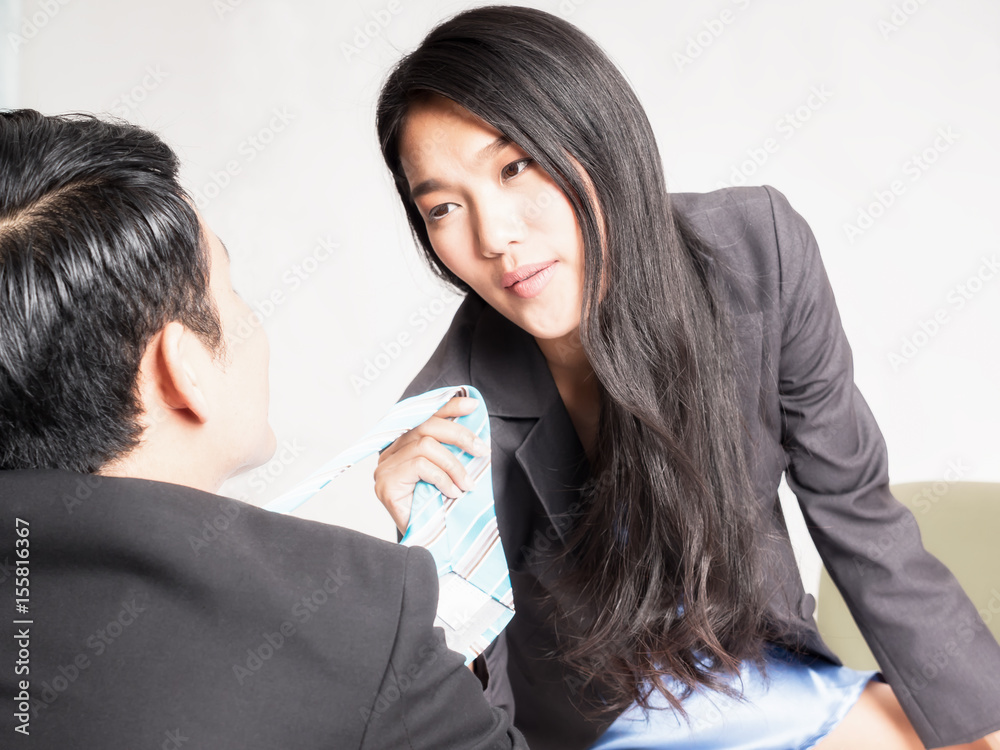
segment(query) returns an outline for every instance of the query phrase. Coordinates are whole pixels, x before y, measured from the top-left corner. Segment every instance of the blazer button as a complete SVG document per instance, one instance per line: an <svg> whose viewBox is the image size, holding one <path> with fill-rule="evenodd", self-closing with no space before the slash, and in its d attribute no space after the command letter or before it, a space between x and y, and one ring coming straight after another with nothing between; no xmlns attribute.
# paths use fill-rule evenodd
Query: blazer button
<svg viewBox="0 0 1000 750"><path fill-rule="evenodd" d="M811 619L815 610L816 602L814 596L810 594L806 594L801 602L800 611L803 619Z"/></svg>

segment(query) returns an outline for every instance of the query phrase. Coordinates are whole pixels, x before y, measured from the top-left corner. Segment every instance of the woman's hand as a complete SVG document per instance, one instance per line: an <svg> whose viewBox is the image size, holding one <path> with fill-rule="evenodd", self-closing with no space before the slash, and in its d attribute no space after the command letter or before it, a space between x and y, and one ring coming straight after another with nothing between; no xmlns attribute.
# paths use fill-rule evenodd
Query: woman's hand
<svg viewBox="0 0 1000 750"><path fill-rule="evenodd" d="M459 458L441 443L453 444L471 455L480 456L488 454L489 447L469 429L456 423L453 418L473 413L479 402L469 397L454 397L429 419L401 436L382 452L374 473L375 493L388 511L400 532L405 533L409 521L413 492L416 484L421 480L433 485L446 497L455 497L473 488L473 484Z"/></svg>

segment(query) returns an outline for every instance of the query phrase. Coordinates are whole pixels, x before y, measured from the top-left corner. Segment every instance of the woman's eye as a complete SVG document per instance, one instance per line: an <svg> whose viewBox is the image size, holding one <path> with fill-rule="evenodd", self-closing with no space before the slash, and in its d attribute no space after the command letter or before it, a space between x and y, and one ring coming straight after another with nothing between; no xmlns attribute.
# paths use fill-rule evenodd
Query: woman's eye
<svg viewBox="0 0 1000 750"><path fill-rule="evenodd" d="M524 158L507 165L502 169L502 177L505 179L509 179L516 176L525 170L530 164L532 162L532 158Z"/></svg>
<svg viewBox="0 0 1000 750"><path fill-rule="evenodd" d="M432 220L438 220L442 218L453 210L456 204L450 203L446 203L433 207L428 213L428 217Z"/></svg>

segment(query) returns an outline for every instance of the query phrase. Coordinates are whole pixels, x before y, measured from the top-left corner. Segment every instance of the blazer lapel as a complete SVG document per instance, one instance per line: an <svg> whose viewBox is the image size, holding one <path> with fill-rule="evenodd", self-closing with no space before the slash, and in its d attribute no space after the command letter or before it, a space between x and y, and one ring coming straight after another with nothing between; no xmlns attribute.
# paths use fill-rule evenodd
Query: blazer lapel
<svg viewBox="0 0 1000 750"><path fill-rule="evenodd" d="M561 541L565 541L571 517L578 509L579 490L590 473L584 451L543 356L533 338L487 305L479 319L472 341L470 371L472 382L483 394L492 417L505 421L534 420L533 426L525 433L524 429L495 430L494 438L501 450L513 455L550 519Z"/></svg>
<svg viewBox="0 0 1000 750"><path fill-rule="evenodd" d="M580 489L589 477L589 465L571 420L561 400L557 398L551 406L538 420L521 445L515 452L516 459L546 511L552 524L561 541L565 542L573 517L580 512Z"/></svg>

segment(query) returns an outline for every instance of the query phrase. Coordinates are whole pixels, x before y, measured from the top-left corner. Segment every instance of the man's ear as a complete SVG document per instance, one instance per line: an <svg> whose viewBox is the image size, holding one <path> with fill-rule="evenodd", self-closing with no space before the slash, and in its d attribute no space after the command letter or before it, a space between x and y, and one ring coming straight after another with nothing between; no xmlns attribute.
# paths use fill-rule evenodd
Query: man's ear
<svg viewBox="0 0 1000 750"><path fill-rule="evenodd" d="M196 334L178 321L168 322L153 341L156 350L152 353L159 393L165 408L189 411L197 421L203 423L208 421L210 414L209 402L204 388L205 384L199 377L211 355L206 346Z"/></svg>

